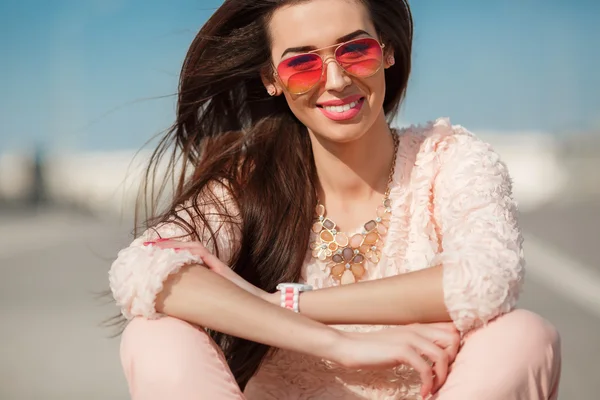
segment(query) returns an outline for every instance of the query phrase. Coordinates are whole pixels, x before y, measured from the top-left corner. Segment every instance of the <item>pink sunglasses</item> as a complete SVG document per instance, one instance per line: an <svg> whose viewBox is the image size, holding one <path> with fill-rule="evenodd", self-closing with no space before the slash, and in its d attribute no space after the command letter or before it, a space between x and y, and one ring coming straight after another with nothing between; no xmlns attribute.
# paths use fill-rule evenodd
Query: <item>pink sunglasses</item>
<svg viewBox="0 0 600 400"><path fill-rule="evenodd" d="M324 59L317 53L327 49L334 48L334 59L339 66L350 75L361 78L367 78L377 73L383 64L383 49L385 45L373 38L360 38L293 56L280 62L276 68L275 74L290 93L297 95L307 93L320 82L324 73Z"/></svg>

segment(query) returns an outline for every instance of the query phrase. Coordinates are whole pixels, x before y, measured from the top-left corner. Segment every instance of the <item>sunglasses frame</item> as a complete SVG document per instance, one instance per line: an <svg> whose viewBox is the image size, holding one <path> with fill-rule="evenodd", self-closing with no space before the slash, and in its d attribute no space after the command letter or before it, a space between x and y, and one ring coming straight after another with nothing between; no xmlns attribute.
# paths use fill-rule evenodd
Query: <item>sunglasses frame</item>
<svg viewBox="0 0 600 400"><path fill-rule="evenodd" d="M360 37L362 38L357 38L341 43L297 54L290 58L300 57L309 54L316 54L321 60L321 75L318 81L306 91L297 93L291 92L286 84L282 80L278 73L278 68L281 63L290 59L281 60L276 66L272 64L274 70L274 74L278 79L282 85L290 93L294 95L301 95L310 92L323 78L326 69L325 66L325 60L319 53L330 48L334 48L333 53L333 60L346 74L353 76L357 76L347 71L347 70L340 64L335 56L339 48L351 43L367 39L372 40L378 44L382 51L382 59L380 65L372 74L365 76L360 76L360 78L367 78L372 76L379 72L384 63L384 52L385 44L383 44L377 39L370 37Z"/></svg>

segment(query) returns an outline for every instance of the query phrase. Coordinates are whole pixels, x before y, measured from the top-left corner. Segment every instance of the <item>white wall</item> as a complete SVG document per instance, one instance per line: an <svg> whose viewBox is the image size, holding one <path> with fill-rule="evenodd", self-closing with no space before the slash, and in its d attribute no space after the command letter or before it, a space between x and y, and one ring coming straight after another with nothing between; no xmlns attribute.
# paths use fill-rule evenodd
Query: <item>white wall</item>
<svg viewBox="0 0 600 400"><path fill-rule="evenodd" d="M568 177L567 169L559 157L560 150L558 142L553 138L542 133L506 134L489 132L478 135L484 140L490 143L506 164L513 180L513 192L521 211L531 210L557 198L565 188Z"/></svg>
<svg viewBox="0 0 600 400"><path fill-rule="evenodd" d="M117 151L115 152L92 152L76 154L56 154L48 156L46 174L48 192L52 198L58 201L82 206L98 212L119 215L131 212L137 194L138 186L149 152L139 153L134 160L135 151ZM480 134L481 139L489 141L507 164L514 182L514 193L521 210L528 211L556 198L564 188L567 177L566 170L558 158L558 145L550 136L536 133L530 133L505 135L498 133L489 132ZM26 194L31 181L27 174L27 155L0 155L0 197L14 199Z"/></svg>

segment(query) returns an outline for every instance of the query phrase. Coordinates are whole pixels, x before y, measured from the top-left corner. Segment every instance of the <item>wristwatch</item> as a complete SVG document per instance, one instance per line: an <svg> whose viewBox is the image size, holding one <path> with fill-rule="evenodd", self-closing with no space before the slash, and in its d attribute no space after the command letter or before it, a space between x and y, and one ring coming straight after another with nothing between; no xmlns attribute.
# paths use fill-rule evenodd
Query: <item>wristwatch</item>
<svg viewBox="0 0 600 400"><path fill-rule="evenodd" d="M292 310L297 313L299 312L299 294L305 291L309 291L313 289L312 285L297 283L281 283L275 288L281 292L281 301L280 303L281 307L287 308Z"/></svg>

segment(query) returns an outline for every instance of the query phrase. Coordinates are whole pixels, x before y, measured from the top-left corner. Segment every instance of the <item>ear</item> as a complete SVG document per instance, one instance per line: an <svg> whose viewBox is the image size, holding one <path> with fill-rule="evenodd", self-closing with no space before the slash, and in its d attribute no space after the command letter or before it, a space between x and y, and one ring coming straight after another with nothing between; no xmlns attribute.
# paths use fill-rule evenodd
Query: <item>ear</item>
<svg viewBox="0 0 600 400"><path fill-rule="evenodd" d="M261 80L267 92L270 96L278 96L282 94L282 89L272 69L268 67L261 70Z"/></svg>
<svg viewBox="0 0 600 400"><path fill-rule="evenodd" d="M395 65L395 57L393 48L390 47L387 51L384 52L384 65L385 69L387 69L394 65Z"/></svg>

